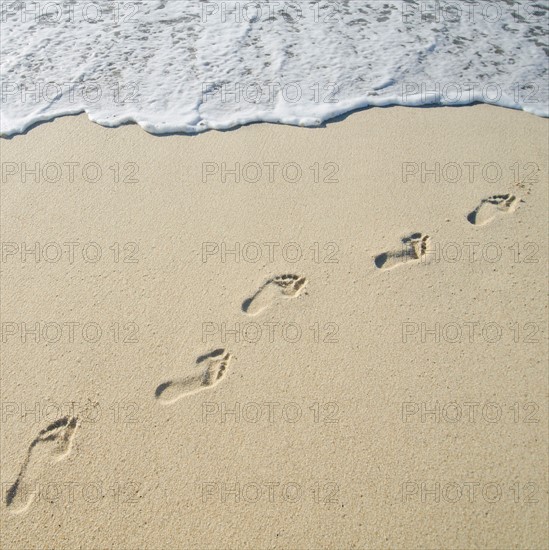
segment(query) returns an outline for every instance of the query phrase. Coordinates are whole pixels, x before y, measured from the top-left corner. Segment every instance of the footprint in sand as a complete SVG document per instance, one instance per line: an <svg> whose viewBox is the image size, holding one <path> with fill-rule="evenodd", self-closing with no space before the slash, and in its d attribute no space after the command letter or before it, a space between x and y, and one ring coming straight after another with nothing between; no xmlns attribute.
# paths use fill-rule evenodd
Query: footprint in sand
<svg viewBox="0 0 549 550"><path fill-rule="evenodd" d="M416 262L421 260L425 261L427 252L429 252L431 240L429 236L421 233L414 233L402 239L403 246L401 251L386 252L376 256L374 260L377 268L382 269L391 269L410 261Z"/></svg>
<svg viewBox="0 0 549 550"><path fill-rule="evenodd" d="M6 506L14 513L20 513L28 509L34 498L34 493L27 494L27 480L31 480L34 484L38 476L47 463L55 463L64 459L70 454L74 437L78 424L77 417L66 416L57 420L41 431L30 445L16 481L8 490L6 496Z"/></svg>
<svg viewBox="0 0 549 550"><path fill-rule="evenodd" d="M205 363L205 366L201 372L197 374L183 378L168 381L158 386L155 392L156 398L166 404L171 404L183 397L199 391L214 387L223 379L227 372L228 367L232 357L225 349L217 349L212 352L202 356L197 359L197 364Z"/></svg>
<svg viewBox="0 0 549 550"><path fill-rule="evenodd" d="M486 199L482 200L479 206L475 210L468 214L467 218L470 223L474 225L485 225L502 215L514 212L518 205L519 201L515 195L509 194L503 194L501 195L494 195Z"/></svg>
<svg viewBox="0 0 549 550"><path fill-rule="evenodd" d="M272 305L280 299L296 298L307 284L307 278L291 274L287 274L272 278L262 285L256 293L251 297L245 300L242 306L242 310L250 315L257 315L266 308Z"/></svg>

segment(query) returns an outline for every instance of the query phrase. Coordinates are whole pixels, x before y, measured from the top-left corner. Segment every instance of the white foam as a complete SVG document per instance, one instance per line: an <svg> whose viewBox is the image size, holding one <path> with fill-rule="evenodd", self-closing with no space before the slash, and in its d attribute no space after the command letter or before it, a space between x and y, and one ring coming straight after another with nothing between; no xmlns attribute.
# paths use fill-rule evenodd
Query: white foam
<svg viewBox="0 0 549 550"><path fill-rule="evenodd" d="M36 2L1 0L1 71L2 86L0 131L7 135L23 132L31 125L63 115L86 112L91 120L108 127L134 121L151 133L200 132L209 129L226 129L250 122L264 121L314 127L333 117L362 107L396 105L463 105L482 101L549 117L546 24L548 13L547 1L438 2L439 10L433 13L434 1L324 0L298 3L272 0L268 2L175 0L114 1L110 0L40 0Z"/></svg>

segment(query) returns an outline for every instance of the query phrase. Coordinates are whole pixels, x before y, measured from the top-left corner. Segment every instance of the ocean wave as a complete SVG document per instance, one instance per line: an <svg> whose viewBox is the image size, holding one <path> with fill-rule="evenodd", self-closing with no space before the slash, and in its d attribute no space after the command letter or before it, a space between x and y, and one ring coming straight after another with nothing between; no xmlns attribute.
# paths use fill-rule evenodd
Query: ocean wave
<svg viewBox="0 0 549 550"><path fill-rule="evenodd" d="M541 116L549 116L548 44L545 30L549 11L548 1L504 0L485 2L470 0L440 2L413 0L384 1L330 0L250 2L245 1L151 0L120 1L104 0L43 0L32 2L1 0L1 102L0 131L4 136L20 133L37 123L67 114L87 113L91 120L108 127L134 121L150 133L194 133L212 129L227 129L243 124L260 121L313 127L344 113L369 106L465 105L480 102L520 109Z"/></svg>

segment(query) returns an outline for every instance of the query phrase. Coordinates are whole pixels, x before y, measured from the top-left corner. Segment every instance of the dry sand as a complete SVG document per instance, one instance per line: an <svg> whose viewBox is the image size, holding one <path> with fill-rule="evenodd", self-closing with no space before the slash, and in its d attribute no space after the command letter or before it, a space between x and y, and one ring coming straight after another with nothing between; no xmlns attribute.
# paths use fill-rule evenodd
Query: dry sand
<svg viewBox="0 0 549 550"><path fill-rule="evenodd" d="M547 372L547 303L548 121L520 112L485 106L461 108L366 110L316 130L272 125L257 125L196 136L153 137L134 125L109 130L89 122L85 116L62 118L0 143L2 158L2 377L1 384L2 547L8 549L51 548L297 549L544 548L548 539ZM240 182L227 172L240 163ZM440 175L425 172L439 164Z"/></svg>

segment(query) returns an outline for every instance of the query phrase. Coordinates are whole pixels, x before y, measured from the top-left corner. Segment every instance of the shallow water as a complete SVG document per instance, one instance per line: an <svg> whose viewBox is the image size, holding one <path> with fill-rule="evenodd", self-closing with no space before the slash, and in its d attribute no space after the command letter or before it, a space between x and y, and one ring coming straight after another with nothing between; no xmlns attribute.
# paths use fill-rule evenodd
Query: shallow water
<svg viewBox="0 0 549 550"><path fill-rule="evenodd" d="M142 0L134 1L88 0L26 2L1 0L1 60L2 98L1 132L8 135L21 132L33 124L61 115L86 112L93 121L110 127L133 120L152 133L197 132L212 128L223 129L254 121L267 121L312 126L351 110L372 105L457 105L484 102L523 110L543 116L549 115L547 22L549 2L518 0L444 2L327 0L300 2L266 2L175 0Z"/></svg>

